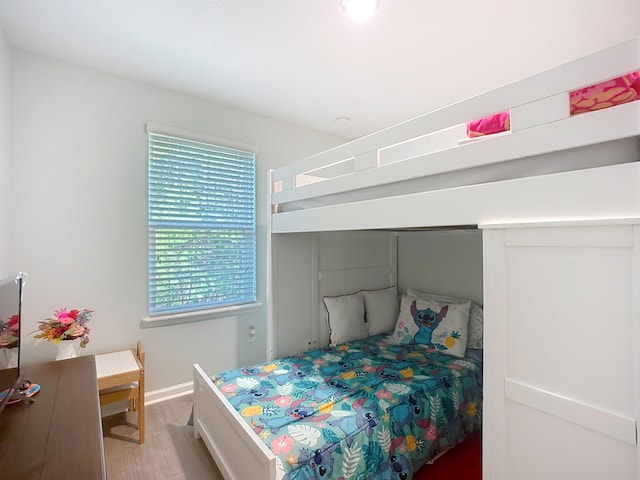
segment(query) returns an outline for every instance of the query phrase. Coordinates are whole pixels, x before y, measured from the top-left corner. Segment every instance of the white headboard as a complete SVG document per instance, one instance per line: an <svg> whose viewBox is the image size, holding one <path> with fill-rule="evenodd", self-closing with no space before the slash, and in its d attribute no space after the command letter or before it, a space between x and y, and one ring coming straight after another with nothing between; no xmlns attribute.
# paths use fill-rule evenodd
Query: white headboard
<svg viewBox="0 0 640 480"><path fill-rule="evenodd" d="M325 309L322 300L323 296L334 296L397 285L397 236L392 232L370 231L366 232L331 232L275 235L273 253L273 301L272 334L273 342L269 354L273 357L299 353L304 349L328 346L329 336Z"/></svg>

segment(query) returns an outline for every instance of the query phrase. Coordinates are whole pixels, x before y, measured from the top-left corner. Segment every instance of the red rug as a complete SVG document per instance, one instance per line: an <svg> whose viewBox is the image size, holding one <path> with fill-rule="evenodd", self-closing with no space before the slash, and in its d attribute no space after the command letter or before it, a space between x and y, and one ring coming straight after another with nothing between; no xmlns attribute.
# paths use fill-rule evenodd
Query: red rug
<svg viewBox="0 0 640 480"><path fill-rule="evenodd" d="M463 442L448 452L431 465L425 465L414 475L413 480L437 480L441 479L454 480L482 480L482 451L481 432L476 432Z"/></svg>

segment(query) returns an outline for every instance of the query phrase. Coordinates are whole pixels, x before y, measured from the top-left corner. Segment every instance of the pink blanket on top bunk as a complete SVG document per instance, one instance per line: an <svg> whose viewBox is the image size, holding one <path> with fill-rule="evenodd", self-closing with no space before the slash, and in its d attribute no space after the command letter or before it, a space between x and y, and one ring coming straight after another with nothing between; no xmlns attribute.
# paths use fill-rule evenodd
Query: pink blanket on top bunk
<svg viewBox="0 0 640 480"><path fill-rule="evenodd" d="M640 99L640 70L626 75L570 92L570 114L572 115L602 109ZM497 133L510 130L510 111L505 111L476 120L467 124L467 137L475 137Z"/></svg>

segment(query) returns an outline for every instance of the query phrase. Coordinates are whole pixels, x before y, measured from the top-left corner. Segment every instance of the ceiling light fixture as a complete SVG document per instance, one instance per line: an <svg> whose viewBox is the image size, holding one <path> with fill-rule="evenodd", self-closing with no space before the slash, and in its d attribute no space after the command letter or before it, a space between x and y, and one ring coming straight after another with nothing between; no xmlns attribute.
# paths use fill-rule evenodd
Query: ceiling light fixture
<svg viewBox="0 0 640 480"><path fill-rule="evenodd" d="M341 4L343 9L349 17L350 16L353 20L362 21L372 16L379 6L379 0L341 0Z"/></svg>

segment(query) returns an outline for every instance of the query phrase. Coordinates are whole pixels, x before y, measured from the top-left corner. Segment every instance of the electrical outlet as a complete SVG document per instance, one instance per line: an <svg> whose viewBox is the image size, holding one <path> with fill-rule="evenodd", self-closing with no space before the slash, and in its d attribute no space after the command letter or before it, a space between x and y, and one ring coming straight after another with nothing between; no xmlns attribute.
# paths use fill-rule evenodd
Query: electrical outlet
<svg viewBox="0 0 640 480"><path fill-rule="evenodd" d="M312 348L312 339L308 339L305 341L304 350L305 352L311 350Z"/></svg>
<svg viewBox="0 0 640 480"><path fill-rule="evenodd" d="M255 326L248 326L247 329L246 334L247 342L255 342L255 338L256 330Z"/></svg>
<svg viewBox="0 0 640 480"><path fill-rule="evenodd" d="M316 338L312 338L311 341L310 349L317 349L318 347L318 339Z"/></svg>

